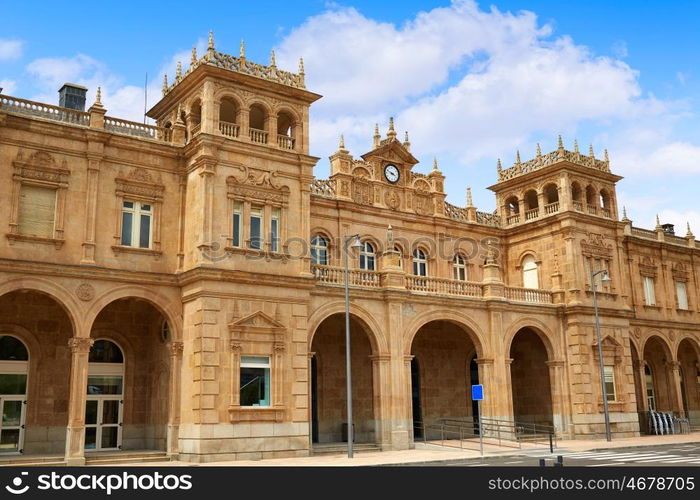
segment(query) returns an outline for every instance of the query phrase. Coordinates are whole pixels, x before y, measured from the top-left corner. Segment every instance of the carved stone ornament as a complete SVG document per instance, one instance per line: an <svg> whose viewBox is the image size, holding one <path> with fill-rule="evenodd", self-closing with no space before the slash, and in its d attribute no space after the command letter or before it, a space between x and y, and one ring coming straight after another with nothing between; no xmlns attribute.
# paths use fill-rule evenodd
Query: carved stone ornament
<svg viewBox="0 0 700 500"><path fill-rule="evenodd" d="M182 357L183 352L184 348L184 343L182 342L169 342L167 346L171 356L176 357Z"/></svg>
<svg viewBox="0 0 700 500"><path fill-rule="evenodd" d="M94 298L95 294L95 289L91 284L87 283L82 283L75 288L75 293L78 298L83 301L90 301Z"/></svg>
<svg viewBox="0 0 700 500"><path fill-rule="evenodd" d="M20 149L13 163L15 172L14 171L15 179L40 181L63 187L67 186L67 182L70 171L67 167L67 163L65 159L60 167L54 157L49 153L42 151L33 152L25 161L23 152Z"/></svg>
<svg viewBox="0 0 700 500"><path fill-rule="evenodd" d="M227 178L228 190L229 194L257 200L277 202L281 203L286 202L289 192L289 188L281 184L276 171L268 171L250 168L242 165L235 166L241 171L238 175L232 175Z"/></svg>
<svg viewBox="0 0 700 500"><path fill-rule="evenodd" d="M373 198L372 195L372 188L369 182L361 180L353 180L353 187L352 198L355 203L366 205L372 205Z"/></svg>
<svg viewBox="0 0 700 500"><path fill-rule="evenodd" d="M582 252L584 256L589 257L607 259L612 258L612 245L606 243L603 235L595 233L590 233L588 239L581 242Z"/></svg>
<svg viewBox="0 0 700 500"><path fill-rule="evenodd" d="M130 170L128 174L120 173L115 179L117 186L117 193L123 196L134 196L156 201L162 200L165 187L159 177L155 179L150 172L143 168L135 168Z"/></svg>
<svg viewBox="0 0 700 500"><path fill-rule="evenodd" d="M401 199L398 193L394 190L388 190L385 192L384 199L385 205L393 210L397 210L400 204Z"/></svg>
<svg viewBox="0 0 700 500"><path fill-rule="evenodd" d="M644 276L655 277L657 273L657 269L656 265L654 261L651 257L645 256L640 259L639 265L640 273Z"/></svg>
<svg viewBox="0 0 700 500"><path fill-rule="evenodd" d="M77 337L73 337L68 340L68 344L70 348L72 353L89 353L90 349L94 343L94 339L90 338Z"/></svg>
<svg viewBox="0 0 700 500"><path fill-rule="evenodd" d="M414 199L414 209L417 214L422 215L432 215L434 210L433 200L428 196L415 194Z"/></svg>

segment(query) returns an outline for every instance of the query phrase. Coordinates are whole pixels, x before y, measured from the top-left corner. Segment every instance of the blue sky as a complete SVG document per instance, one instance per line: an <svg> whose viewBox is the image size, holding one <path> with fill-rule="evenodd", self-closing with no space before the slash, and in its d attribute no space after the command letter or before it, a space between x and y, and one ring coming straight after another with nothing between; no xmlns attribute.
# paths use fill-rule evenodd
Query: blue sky
<svg viewBox="0 0 700 500"><path fill-rule="evenodd" d="M398 131L408 130L420 171L428 171L435 155L447 180L448 200L463 205L465 185L471 185L479 209L494 210L494 197L484 188L494 182L496 158L510 166L518 148L524 160L533 156L538 141L545 152L554 149L559 132L570 149L575 136L584 152L592 142L598 156L607 147L613 171L626 177L618 186L618 196L637 226L653 226L655 214L682 227L688 220L700 234L700 211L695 204L700 183L700 140L698 110L700 103L700 39L695 36L700 19L700 2L602 1L571 2L502 0L489 3L408 0L400 2L355 1L338 3L315 1L265 2L168 2L106 2L68 8L56 2L14 2L4 5L0 41L0 87L14 96L56 103L56 91L63 81L76 81L94 90L100 84L109 114L139 120L142 112L144 75L148 71L150 105L158 98L163 72L173 75L177 59L187 63L192 44L203 48L209 28L214 31L218 50L236 54L240 40L245 39L248 58L267 63L270 49L275 48L279 66L295 70L297 57L304 55L308 88L325 95L312 109L312 154L322 157L315 171L318 178L327 176L328 157L342 132L355 157L368 150L375 121L385 133L389 115L395 117Z"/></svg>

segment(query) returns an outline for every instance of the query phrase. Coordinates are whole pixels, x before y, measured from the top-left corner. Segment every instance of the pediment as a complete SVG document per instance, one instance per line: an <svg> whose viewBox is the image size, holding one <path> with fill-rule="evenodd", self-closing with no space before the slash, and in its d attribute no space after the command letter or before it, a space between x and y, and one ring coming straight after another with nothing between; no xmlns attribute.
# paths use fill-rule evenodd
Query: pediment
<svg viewBox="0 0 700 500"><path fill-rule="evenodd" d="M233 322L228 327L232 329L261 329L270 330L277 329L277 330L286 328L282 324L273 318L261 311L258 311Z"/></svg>
<svg viewBox="0 0 700 500"><path fill-rule="evenodd" d="M397 140L393 140L381 145L375 149L360 156L366 161L375 158L399 162L412 166L420 162L403 146L403 144Z"/></svg>

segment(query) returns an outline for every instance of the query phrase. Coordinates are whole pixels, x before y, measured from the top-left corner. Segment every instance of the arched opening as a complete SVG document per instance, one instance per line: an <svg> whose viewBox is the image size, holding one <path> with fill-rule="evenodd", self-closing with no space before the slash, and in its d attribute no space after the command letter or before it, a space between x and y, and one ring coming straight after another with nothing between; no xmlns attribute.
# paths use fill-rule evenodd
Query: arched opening
<svg viewBox="0 0 700 500"><path fill-rule="evenodd" d="M587 185L585 192L586 198L587 212L594 215L597 213L597 193L592 185Z"/></svg>
<svg viewBox="0 0 700 500"><path fill-rule="evenodd" d="M638 419L641 433L648 433L648 419L645 412L644 401L645 396L642 389L643 385L641 365L641 361L637 349L634 344L630 342L631 359L634 372L633 377L635 392L636 407L638 415Z"/></svg>
<svg viewBox="0 0 700 500"><path fill-rule="evenodd" d="M526 207L525 216L526 221L539 217L539 204L537 192L534 190L530 190L525 193L524 197L525 209Z"/></svg>
<svg viewBox="0 0 700 500"><path fill-rule="evenodd" d="M284 149L294 149L295 125L295 121L292 115L286 112L280 112L277 117L277 132L278 136L277 139L278 146Z"/></svg>
<svg viewBox="0 0 700 500"><path fill-rule="evenodd" d="M249 114L249 130L251 142L262 143L267 143L267 113L264 107L258 104L255 104L250 107Z"/></svg>
<svg viewBox="0 0 700 500"><path fill-rule="evenodd" d="M687 338L682 340L678 347L678 360L680 364L681 382L681 390L684 414L690 421L692 427L700 426L700 360L698 356L698 344L692 340Z"/></svg>
<svg viewBox="0 0 700 500"><path fill-rule="evenodd" d="M101 310L94 322L90 334L95 341L90 351L90 358L86 410L86 449L166 450L170 367L171 360L166 346L170 339L170 328L164 315L148 301L130 297L113 301ZM98 383L102 379L104 389Z"/></svg>
<svg viewBox="0 0 700 500"><path fill-rule="evenodd" d="M451 424L450 430L463 427L464 436L473 435L477 430L474 425L474 403L471 399L470 386L474 378L478 379L478 371L474 375L474 360L477 350L473 334L460 325L444 320L436 320L423 325L418 331L412 341L411 352L414 362L411 366L412 393L414 397L413 410L413 427L422 431L419 435L414 434L414 438L438 439L442 437L440 424ZM460 439L459 431L444 434L445 439Z"/></svg>
<svg viewBox="0 0 700 500"><path fill-rule="evenodd" d="M647 384L647 399L649 409L662 412L667 412L680 411L680 408L675 408L673 388L674 384L672 374L668 365L672 359L671 353L666 343L659 336L652 336L647 341L644 347L643 356L646 367Z"/></svg>
<svg viewBox="0 0 700 500"><path fill-rule="evenodd" d="M523 258L522 263L522 271L523 287L531 289L539 289L538 266L534 256L529 254Z"/></svg>
<svg viewBox="0 0 700 500"><path fill-rule="evenodd" d="M230 98L222 98L219 109L219 130L222 135L229 137L235 138L239 136L239 125L238 121L239 107L236 101Z"/></svg>
<svg viewBox="0 0 700 500"><path fill-rule="evenodd" d="M122 438L124 391L124 356L120 347L112 341L104 339L97 339L89 351L89 361L85 418L85 450L110 450L121 449Z"/></svg>
<svg viewBox="0 0 700 500"><path fill-rule="evenodd" d="M547 351L545 344L536 331L530 328L522 328L515 335L511 343L509 356L513 360L510 366L514 421L520 423L546 425L553 426L552 400Z"/></svg>
<svg viewBox="0 0 700 500"><path fill-rule="evenodd" d="M0 394L3 416L0 431L0 452L22 452L26 454L62 454L65 450L66 427L68 423L68 409L70 394L69 384L71 368L71 357L68 343L73 334L72 321L63 306L47 294L32 290L19 290L0 296Z"/></svg>
<svg viewBox="0 0 700 500"><path fill-rule="evenodd" d="M312 372L312 388L316 391L312 401L312 415L316 415L312 437L318 444L347 442L346 368L345 349L345 314L334 314L325 319L315 331L311 348L315 360ZM374 402L374 383L373 364L371 358L373 350L369 337L369 328L352 314L350 320L352 396L354 443L374 443L379 435L376 425Z"/></svg>
<svg viewBox="0 0 700 500"><path fill-rule="evenodd" d="M559 211L559 192L558 187L554 184L547 184L544 189L545 203L546 201L545 209L545 213L549 214L554 213Z"/></svg>
<svg viewBox="0 0 700 500"><path fill-rule="evenodd" d="M201 129L201 117L202 107L200 99L193 102L190 108L190 116L189 125L191 137L199 133Z"/></svg>
<svg viewBox="0 0 700 500"><path fill-rule="evenodd" d="M581 212L583 211L583 202L582 197L583 195L581 186L578 182L574 181L571 185L571 195L573 203L574 210Z"/></svg>
<svg viewBox="0 0 700 500"><path fill-rule="evenodd" d="M2 419L0 419L0 453L9 452L18 452L22 450L25 414L24 408L27 395L27 380L29 369L29 355L26 346L15 336L0 334L0 408L2 412Z"/></svg>
<svg viewBox="0 0 700 500"><path fill-rule="evenodd" d="M612 214L611 207L611 199L610 195L607 190L604 189L600 191L600 206L602 215L607 218L611 218Z"/></svg>
<svg viewBox="0 0 700 500"><path fill-rule="evenodd" d="M516 196L511 196L505 201L506 206L506 210L507 224L513 224L519 222L520 214L520 205L518 200Z"/></svg>

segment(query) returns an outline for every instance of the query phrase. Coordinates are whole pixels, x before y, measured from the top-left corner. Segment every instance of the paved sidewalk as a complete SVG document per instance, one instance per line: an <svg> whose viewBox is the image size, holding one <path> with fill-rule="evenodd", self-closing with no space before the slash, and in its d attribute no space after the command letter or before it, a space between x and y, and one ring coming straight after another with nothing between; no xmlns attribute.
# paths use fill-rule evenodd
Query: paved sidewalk
<svg viewBox="0 0 700 500"><path fill-rule="evenodd" d="M416 443L416 449L409 450L359 453L351 460L345 455L317 456L249 461L226 461L203 464L197 464L203 466L272 466L276 467L283 466L318 467L329 466L370 466L435 462L453 460L479 458L478 442L469 444L473 449L461 449L421 443ZM603 439L577 440L560 440L554 454L558 451L580 451L657 446L682 443L700 443L700 431L683 435L645 436L640 437L615 439L609 443ZM538 450L548 450L547 446L527 444L520 448L506 448L486 445L484 456L499 456L520 455L526 452ZM146 466L189 466L194 464L176 461L142 464Z"/></svg>

